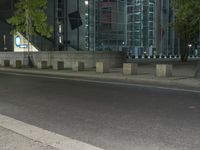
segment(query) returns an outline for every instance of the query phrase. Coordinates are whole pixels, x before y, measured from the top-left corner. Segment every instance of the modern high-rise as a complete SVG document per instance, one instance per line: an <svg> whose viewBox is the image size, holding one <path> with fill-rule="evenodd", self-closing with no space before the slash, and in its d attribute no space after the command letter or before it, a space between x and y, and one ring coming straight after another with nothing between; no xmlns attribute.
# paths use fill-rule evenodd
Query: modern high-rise
<svg viewBox="0 0 200 150"><path fill-rule="evenodd" d="M172 23L174 18L173 13L170 7L170 0L128 0L127 3L127 14L128 18L127 23L127 29L128 43L127 45L133 55L137 56L146 55L150 56L154 55L167 56L174 55L178 55L179 53L179 41L174 31L171 23Z"/></svg>
<svg viewBox="0 0 200 150"><path fill-rule="evenodd" d="M55 29L51 39L47 39L38 35L39 36L34 37L31 42L40 50L45 51L49 51L58 50L63 51L67 50L90 51L120 51L124 50L130 52L132 56L138 57L149 56L163 56L179 55L180 51L180 42L171 24L174 19L173 13L170 6L171 0L48 0L48 4L47 15L49 24ZM10 17L14 9L14 4L19 0L0 0L0 27L5 29L0 31L0 49L2 50L6 43L8 50L12 50L13 39L11 35L9 34L12 27L6 23L6 18Z"/></svg>
<svg viewBox="0 0 200 150"><path fill-rule="evenodd" d="M126 15L125 11L126 7L126 1L124 0L96 0L94 1L95 5L95 32L95 36L96 50L107 50L112 51L112 50L116 51L120 50L125 43L126 37L126 31L125 33L126 25Z"/></svg>
<svg viewBox="0 0 200 150"><path fill-rule="evenodd" d="M152 51L155 44L155 6L156 8L155 0L128 0L127 3L127 14L128 18L127 23L127 32L128 40L127 45L134 55L139 56L137 55L142 55L145 53L149 55L152 55ZM151 48L151 52L150 50Z"/></svg>
<svg viewBox="0 0 200 150"><path fill-rule="evenodd" d="M156 17L155 22L156 26L155 27L155 46L157 54L166 56L169 55L179 55L180 51L180 43L178 38L172 26L172 23L174 20L175 19L171 8L171 0L156 0L155 19Z"/></svg>
<svg viewBox="0 0 200 150"><path fill-rule="evenodd" d="M71 0L48 0L48 4L46 13L48 18L48 23L53 27L54 31L52 37L48 39L39 35L32 37L31 43L40 50L45 51L49 51L58 50L62 51L67 50L91 50L89 46L94 47L88 43L94 43L93 41L94 37L90 37L88 33L94 33L92 26L92 13L89 9L93 9L88 1L80 0L73 1ZM15 3L19 0L0 0L0 27L5 30L0 30L0 39L1 39L5 38L8 49L9 50L13 50L13 38L10 33L12 27L7 23L6 19L7 19L13 15ZM0 49L2 50L4 43L0 40ZM80 25L76 24L80 21ZM75 26L75 28L72 27ZM92 40L89 39L92 38Z"/></svg>

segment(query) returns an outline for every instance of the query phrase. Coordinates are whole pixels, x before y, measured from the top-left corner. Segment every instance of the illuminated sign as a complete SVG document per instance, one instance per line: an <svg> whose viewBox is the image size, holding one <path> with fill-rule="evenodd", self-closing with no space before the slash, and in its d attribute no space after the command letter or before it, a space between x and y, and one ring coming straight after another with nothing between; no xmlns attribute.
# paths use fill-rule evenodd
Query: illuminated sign
<svg viewBox="0 0 200 150"><path fill-rule="evenodd" d="M16 36L15 41L17 47L22 48L27 48L29 46L26 44L21 44L21 37L20 36Z"/></svg>
<svg viewBox="0 0 200 150"><path fill-rule="evenodd" d="M21 39L18 35L15 40L16 42L16 46L19 47L21 43Z"/></svg>

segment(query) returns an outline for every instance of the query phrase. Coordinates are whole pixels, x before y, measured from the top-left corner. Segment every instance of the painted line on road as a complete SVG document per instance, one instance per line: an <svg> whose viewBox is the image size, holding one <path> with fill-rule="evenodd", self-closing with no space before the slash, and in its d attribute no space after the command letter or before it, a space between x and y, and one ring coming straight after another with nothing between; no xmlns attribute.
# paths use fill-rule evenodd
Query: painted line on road
<svg viewBox="0 0 200 150"><path fill-rule="evenodd" d="M180 92L183 92L198 93L199 95L200 91L200 90L194 90L179 88L168 87L153 85L142 84L128 83L119 82L115 81L117 82L109 81L99 81L95 80L81 79L76 79L68 77L57 77L42 75L36 75L28 74L16 73L4 72L4 74L7 74L19 76L31 77L38 78L46 78L51 79L66 80L77 81L93 83L106 84L117 85L126 86L130 86L146 88L151 88L164 90L168 90Z"/></svg>
<svg viewBox="0 0 200 150"><path fill-rule="evenodd" d="M30 139L41 143L42 144L50 146L55 148L59 150L103 150L103 149L93 146L83 142L66 137L49 131L43 129L17 120L0 114L0 126L6 129L8 129L16 133L26 137Z"/></svg>

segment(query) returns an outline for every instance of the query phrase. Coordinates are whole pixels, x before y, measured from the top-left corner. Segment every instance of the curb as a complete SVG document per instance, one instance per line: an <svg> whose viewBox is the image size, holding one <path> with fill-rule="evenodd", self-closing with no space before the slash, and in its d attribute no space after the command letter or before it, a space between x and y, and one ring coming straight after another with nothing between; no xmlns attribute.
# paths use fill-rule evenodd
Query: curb
<svg viewBox="0 0 200 150"><path fill-rule="evenodd" d="M103 149L86 143L60 135L50 131L25 123L21 121L16 120L16 119L5 116L0 114L0 126L11 131L35 141L37 141L45 145L46 145L50 146L59 150L66 150L66 148L70 150L103 150Z"/></svg>
<svg viewBox="0 0 200 150"><path fill-rule="evenodd" d="M130 83L144 84L157 85L166 86L179 87L183 86L187 88L192 88L197 89L197 87L200 91L200 81L198 78L190 77L180 78L180 77L160 78L156 77L152 78L148 78L140 77L137 75L130 75L126 76L119 73L120 76L109 76L109 74L98 74L100 73L92 74L86 74L79 72L64 72L58 71L44 70L20 69L4 68L0 68L0 71L4 72L17 73L31 74L38 75L47 75L54 76L65 77L66 79L75 78L80 78L90 80L100 80L109 81ZM189 82L183 82L187 80L193 80L193 83L188 81ZM136 76L135 77L135 78L132 77Z"/></svg>

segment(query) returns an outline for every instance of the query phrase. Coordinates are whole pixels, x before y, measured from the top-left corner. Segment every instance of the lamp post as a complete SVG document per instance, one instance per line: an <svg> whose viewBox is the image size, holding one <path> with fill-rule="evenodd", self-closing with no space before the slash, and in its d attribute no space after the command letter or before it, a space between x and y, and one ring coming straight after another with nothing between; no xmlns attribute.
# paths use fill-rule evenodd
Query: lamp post
<svg viewBox="0 0 200 150"><path fill-rule="evenodd" d="M200 17L199 19L199 48L200 46Z"/></svg>
<svg viewBox="0 0 200 150"><path fill-rule="evenodd" d="M191 54L191 50L192 44L190 44L188 45L189 49L189 54Z"/></svg>
<svg viewBox="0 0 200 150"><path fill-rule="evenodd" d="M3 38L4 48L5 52L7 50L6 41L6 35L4 33Z"/></svg>
<svg viewBox="0 0 200 150"><path fill-rule="evenodd" d="M198 41L197 44L198 42L197 47L197 57L200 53L200 18L198 22L199 26L199 34Z"/></svg>
<svg viewBox="0 0 200 150"><path fill-rule="evenodd" d="M199 19L199 46L198 47L200 52L200 17Z"/></svg>

